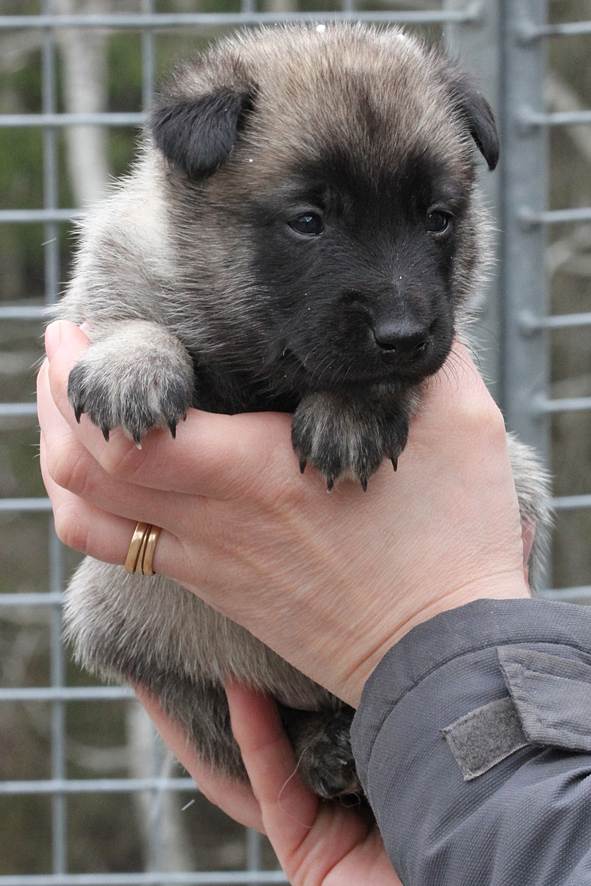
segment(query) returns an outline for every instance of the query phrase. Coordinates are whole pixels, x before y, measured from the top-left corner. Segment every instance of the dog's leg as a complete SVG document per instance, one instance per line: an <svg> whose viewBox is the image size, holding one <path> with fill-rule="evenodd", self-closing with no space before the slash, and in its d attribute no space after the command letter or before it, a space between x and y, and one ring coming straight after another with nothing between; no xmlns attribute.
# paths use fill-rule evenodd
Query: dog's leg
<svg viewBox="0 0 591 886"><path fill-rule="evenodd" d="M378 469L385 458L390 459L396 468L398 458L406 445L410 418L414 401L413 393L386 398L365 397L322 391L305 396L294 414L292 425L292 442L302 468L309 462L325 477L329 490L341 475L348 474L359 480L365 490L370 476Z"/></svg>
<svg viewBox="0 0 591 886"><path fill-rule="evenodd" d="M93 342L73 368L69 376L68 395L77 418L84 412L102 431L107 440L111 429L119 427L137 443L152 427L169 427L174 437L176 425L185 415L192 402L194 381L193 365L188 352L174 335L156 322L127 320L123 323L114 323L97 331L92 327Z"/></svg>

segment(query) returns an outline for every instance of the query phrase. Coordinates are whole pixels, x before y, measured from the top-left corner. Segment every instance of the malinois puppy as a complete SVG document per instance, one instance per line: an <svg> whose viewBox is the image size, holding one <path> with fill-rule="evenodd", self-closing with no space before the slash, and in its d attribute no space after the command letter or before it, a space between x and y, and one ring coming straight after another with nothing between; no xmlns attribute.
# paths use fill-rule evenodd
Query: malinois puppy
<svg viewBox="0 0 591 886"><path fill-rule="evenodd" d="M321 472L330 488L345 474L365 486L385 458L397 465L424 382L442 367L457 334L464 335L471 303L483 280L489 259L489 223L475 185L477 151L493 170L500 149L493 114L479 90L442 52L399 30L338 25L269 28L227 39L174 72L151 112L139 161L130 175L85 222L73 281L59 308L60 317L90 324L91 346L70 373L69 397L78 418L84 411L107 437L118 426L137 442L154 427L175 428L190 407L219 412L278 410L293 413L292 438L301 466ZM325 798L359 790L348 736L352 710L192 594L163 576L144 577L86 558L68 590L67 625L80 662L97 671L145 684L186 728L202 755L226 775L246 777L230 727L223 680L231 675L276 696L305 780ZM511 442L524 521L537 522L538 540L531 564L534 572L547 515L547 491L537 463L524 447Z"/></svg>

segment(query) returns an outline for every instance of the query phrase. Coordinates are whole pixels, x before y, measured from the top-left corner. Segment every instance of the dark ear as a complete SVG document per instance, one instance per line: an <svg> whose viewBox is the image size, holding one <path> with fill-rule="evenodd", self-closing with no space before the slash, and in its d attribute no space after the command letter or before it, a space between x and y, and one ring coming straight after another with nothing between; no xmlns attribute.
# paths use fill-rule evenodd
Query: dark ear
<svg viewBox="0 0 591 886"><path fill-rule="evenodd" d="M245 93L233 91L229 88L193 99L168 98L158 102L150 114L148 125L157 146L173 165L192 179L200 179L212 175L231 155L244 114L252 105L251 97Z"/></svg>
<svg viewBox="0 0 591 886"><path fill-rule="evenodd" d="M467 76L461 75L459 77L455 77L451 83L452 90L458 102L458 107L476 144L486 161L490 170L494 170L498 162L500 148L498 134L492 109L480 91L476 90Z"/></svg>

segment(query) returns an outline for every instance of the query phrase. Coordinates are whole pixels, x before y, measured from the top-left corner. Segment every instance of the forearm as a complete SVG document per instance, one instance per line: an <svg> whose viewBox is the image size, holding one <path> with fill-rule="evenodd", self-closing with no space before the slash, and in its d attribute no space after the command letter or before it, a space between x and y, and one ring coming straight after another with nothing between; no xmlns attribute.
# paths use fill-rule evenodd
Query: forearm
<svg viewBox="0 0 591 886"><path fill-rule="evenodd" d="M354 749L361 778L375 813L393 865L406 886L571 886L588 882L591 870L591 778L591 614L585 608L531 600L483 600L440 615L410 632L384 657L367 683L353 727Z"/></svg>

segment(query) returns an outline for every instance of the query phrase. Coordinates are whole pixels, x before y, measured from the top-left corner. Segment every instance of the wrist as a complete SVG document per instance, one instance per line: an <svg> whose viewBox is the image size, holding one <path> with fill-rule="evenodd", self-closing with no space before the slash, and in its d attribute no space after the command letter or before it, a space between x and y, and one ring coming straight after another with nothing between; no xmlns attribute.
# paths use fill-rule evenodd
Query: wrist
<svg viewBox="0 0 591 886"><path fill-rule="evenodd" d="M338 695L351 706L358 707L365 684L384 656L408 633L417 626L434 618L443 613L459 609L467 604L486 599L504 600L531 599L531 594L522 570L517 571L484 577L479 581L475 580L431 598L420 606L410 600L403 613L401 605L396 605L396 619L389 624L383 625L383 629L371 648L346 676Z"/></svg>

